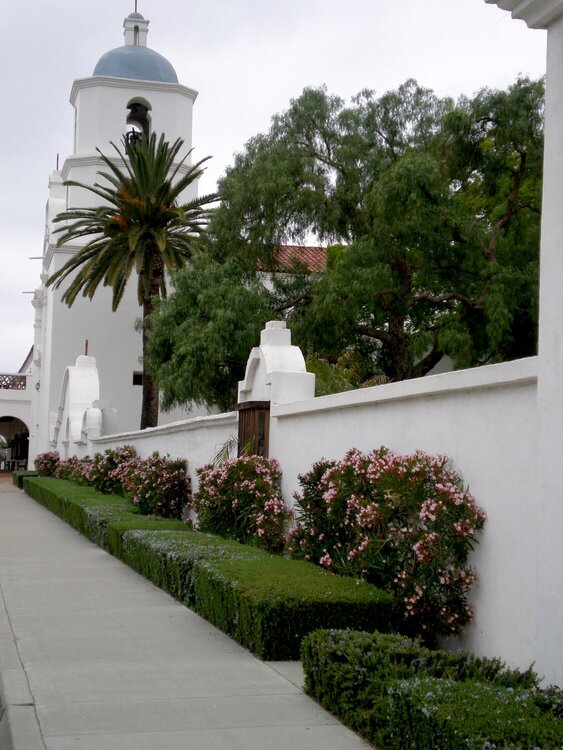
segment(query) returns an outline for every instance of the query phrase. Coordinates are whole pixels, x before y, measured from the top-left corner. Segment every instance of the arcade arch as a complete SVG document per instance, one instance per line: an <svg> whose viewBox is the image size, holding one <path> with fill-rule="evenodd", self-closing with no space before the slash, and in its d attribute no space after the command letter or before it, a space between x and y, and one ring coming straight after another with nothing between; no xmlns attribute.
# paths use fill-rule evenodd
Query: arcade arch
<svg viewBox="0 0 563 750"><path fill-rule="evenodd" d="M29 454L29 429L26 423L19 418L11 415L2 415L0 417L0 471L11 471L17 469L23 469L27 467Z"/></svg>

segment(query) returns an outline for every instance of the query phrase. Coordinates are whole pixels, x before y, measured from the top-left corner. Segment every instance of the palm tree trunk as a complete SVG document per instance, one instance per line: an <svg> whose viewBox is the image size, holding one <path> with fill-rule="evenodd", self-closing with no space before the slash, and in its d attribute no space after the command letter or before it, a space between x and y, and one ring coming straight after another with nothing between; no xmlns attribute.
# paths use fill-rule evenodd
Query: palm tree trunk
<svg viewBox="0 0 563 750"><path fill-rule="evenodd" d="M158 425L159 405L159 390L153 377L147 370L145 364L145 353L147 349L147 345L149 330L149 316L153 313L154 309L153 296L148 296L143 302L143 318L142 341L143 363L142 394L142 400L140 428L142 430L148 427L154 427Z"/></svg>

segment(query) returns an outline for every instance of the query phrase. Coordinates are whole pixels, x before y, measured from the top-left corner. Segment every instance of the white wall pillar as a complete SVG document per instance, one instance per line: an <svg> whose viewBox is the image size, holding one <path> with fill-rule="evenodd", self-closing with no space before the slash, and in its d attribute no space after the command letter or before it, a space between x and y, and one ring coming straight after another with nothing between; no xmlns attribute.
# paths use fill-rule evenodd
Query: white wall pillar
<svg viewBox="0 0 563 750"><path fill-rule="evenodd" d="M529 449L538 451L537 493L529 499L537 508L537 549L536 670L545 676L545 683L563 683L563 0L499 0L496 4L503 9L511 11L513 17L523 20L532 28L547 29L546 109L540 271L540 300L537 403L539 432L537 447L531 444Z"/></svg>
<svg viewBox="0 0 563 750"><path fill-rule="evenodd" d="M563 684L563 14L548 27L548 43L542 224L540 275L540 306L538 390L539 440L538 470L539 490L538 548L537 669L546 676L546 682Z"/></svg>

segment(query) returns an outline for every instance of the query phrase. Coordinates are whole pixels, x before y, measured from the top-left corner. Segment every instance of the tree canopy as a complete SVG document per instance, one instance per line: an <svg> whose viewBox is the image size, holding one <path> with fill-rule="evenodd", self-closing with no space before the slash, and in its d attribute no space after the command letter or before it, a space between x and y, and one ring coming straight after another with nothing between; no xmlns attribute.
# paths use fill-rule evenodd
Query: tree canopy
<svg viewBox="0 0 563 750"><path fill-rule="evenodd" d="M425 375L447 354L457 368L533 355L536 344L539 231L543 137L543 82L521 78L505 91L481 90L473 98L443 99L411 80L379 97L365 89L349 103L320 89L306 89L284 113L274 116L269 132L252 138L219 183L221 203L211 219L204 257L191 278L194 290L214 273L222 278L214 294L207 285L205 297L183 294L182 282L155 320L153 367L160 379L162 371L176 378L175 400L192 398L196 388L187 359L174 362L174 352L191 347L183 336L181 345L159 322L169 306L195 321L212 298L217 319L231 304L229 295L242 286L255 302L241 304L235 324L220 354L213 337L203 346L209 356L239 363L224 371L223 394L232 396L248 355L231 357L243 336L254 330L250 346L257 342L265 304L270 317L284 317L292 329L294 341L308 354L335 366L344 357L362 364L353 368L359 383L379 378L395 380ZM312 240L327 245L327 268L317 275L296 267L292 273L274 274L267 289L251 284L258 268L274 268L275 248L287 243L310 244ZM216 388L209 388L202 379L198 398L217 401ZM195 326L186 334L193 342L199 335ZM230 281L217 268L227 263ZM166 347L158 342L166 332Z"/></svg>

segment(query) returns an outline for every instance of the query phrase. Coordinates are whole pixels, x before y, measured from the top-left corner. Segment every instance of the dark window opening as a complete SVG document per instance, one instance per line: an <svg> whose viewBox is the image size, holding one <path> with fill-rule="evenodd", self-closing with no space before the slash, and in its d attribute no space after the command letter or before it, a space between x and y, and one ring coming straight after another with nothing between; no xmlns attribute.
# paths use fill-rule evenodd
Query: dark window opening
<svg viewBox="0 0 563 750"><path fill-rule="evenodd" d="M134 372L133 375L132 384L135 386L142 386L143 384L143 373L141 372Z"/></svg>
<svg viewBox="0 0 563 750"><path fill-rule="evenodd" d="M126 106L129 111L126 120L126 137L129 142L135 143L144 136L148 138L150 131L150 117L149 113L150 109L148 102L146 104L140 101L133 101Z"/></svg>

